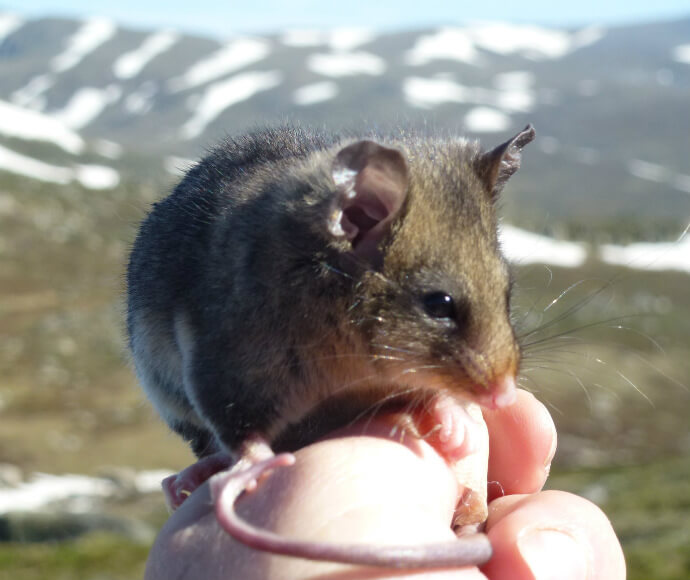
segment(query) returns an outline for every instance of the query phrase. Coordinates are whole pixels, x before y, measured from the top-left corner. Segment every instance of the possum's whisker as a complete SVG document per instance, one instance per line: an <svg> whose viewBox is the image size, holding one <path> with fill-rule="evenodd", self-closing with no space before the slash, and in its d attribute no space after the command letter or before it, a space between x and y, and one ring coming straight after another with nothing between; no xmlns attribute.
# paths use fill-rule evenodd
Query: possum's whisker
<svg viewBox="0 0 690 580"><path fill-rule="evenodd" d="M625 375L620 371L618 369L614 369L617 374L630 385L649 403L652 408L655 408L655 405L651 399Z"/></svg>
<svg viewBox="0 0 690 580"><path fill-rule="evenodd" d="M544 308L542 312L547 312L550 308L556 304L570 292L588 280L583 279L572 284L567 288L563 291Z"/></svg>
<svg viewBox="0 0 690 580"><path fill-rule="evenodd" d="M637 353L633 355L639 360L660 374L669 381L687 391L690 391L690 387L674 378L669 375L657 366L653 364L648 360Z"/></svg>
<svg viewBox="0 0 690 580"><path fill-rule="evenodd" d="M533 335L553 326L566 319L575 312L583 308L610 287L613 285L614 278L596 290L592 292L576 303L568 308L566 310L547 322L523 334L518 335L518 339L520 340Z"/></svg>
<svg viewBox="0 0 690 580"><path fill-rule="evenodd" d="M522 345L523 349L527 349L537 344L541 344L557 338L562 337L594 327L603 326L609 323L642 316L639 314L635 314L631 315L627 315L614 317L606 320L594 322L570 329L564 331L553 335L546 336L542 338L533 340L533 341ZM532 332L524 336L534 333Z"/></svg>
<svg viewBox="0 0 690 580"><path fill-rule="evenodd" d="M405 354L416 355L417 353L411 350L384 344L372 343L372 347L381 348L386 350L390 350L396 352L404 353Z"/></svg>
<svg viewBox="0 0 690 580"><path fill-rule="evenodd" d="M665 349L652 337L647 333L641 330L621 325L617 325L609 327L610 328L628 331L628 332L636 334L642 337L655 347L658 352L662 354L666 354Z"/></svg>
<svg viewBox="0 0 690 580"><path fill-rule="evenodd" d="M420 390L420 388L415 386L388 394L381 398L361 412L351 420L348 426L351 426L367 415L371 413L371 415L365 426L365 430L368 427L378 411L387 403L397 398L405 396Z"/></svg>
<svg viewBox="0 0 690 580"><path fill-rule="evenodd" d="M445 367L437 364L433 365L429 365L422 365L408 368L399 373L399 377L400 376L407 374L415 373L421 370L427 370L440 369Z"/></svg>

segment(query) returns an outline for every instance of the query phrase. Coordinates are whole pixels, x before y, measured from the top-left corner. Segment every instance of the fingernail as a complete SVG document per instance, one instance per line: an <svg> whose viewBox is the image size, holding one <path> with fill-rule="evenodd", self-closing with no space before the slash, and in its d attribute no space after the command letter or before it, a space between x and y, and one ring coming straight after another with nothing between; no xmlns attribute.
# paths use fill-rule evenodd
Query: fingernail
<svg viewBox="0 0 690 580"><path fill-rule="evenodd" d="M585 580L588 576L588 563L589 555L584 547L571 535L562 531L551 529L538 529L529 532L518 539L518 547L523 559L534 575L535 580Z"/></svg>

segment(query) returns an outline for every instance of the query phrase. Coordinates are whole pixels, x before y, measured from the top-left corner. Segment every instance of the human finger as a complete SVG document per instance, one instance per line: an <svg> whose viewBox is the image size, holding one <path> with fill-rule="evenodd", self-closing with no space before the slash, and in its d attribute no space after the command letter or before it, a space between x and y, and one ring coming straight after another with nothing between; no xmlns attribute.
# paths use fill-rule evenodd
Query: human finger
<svg viewBox="0 0 690 580"><path fill-rule="evenodd" d="M578 496L560 491L546 491L537 494L500 498L491 503L486 529L494 549L494 556L481 570L492 580L543 580L547 579L576 580L623 580L625 576L625 562L620 544L607 517L596 505Z"/></svg>
<svg viewBox="0 0 690 580"><path fill-rule="evenodd" d="M494 410L484 410L483 414L489 430L489 467L488 471L489 491L489 500L505 495L539 492L546 480L556 447L556 433L553 421L545 406L527 391L519 390L516 402L511 406Z"/></svg>

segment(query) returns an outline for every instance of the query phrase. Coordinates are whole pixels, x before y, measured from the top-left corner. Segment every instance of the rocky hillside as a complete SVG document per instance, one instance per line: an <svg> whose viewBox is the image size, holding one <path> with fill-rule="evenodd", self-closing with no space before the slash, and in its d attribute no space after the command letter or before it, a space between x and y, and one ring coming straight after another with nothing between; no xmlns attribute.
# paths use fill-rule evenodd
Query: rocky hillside
<svg viewBox="0 0 690 580"><path fill-rule="evenodd" d="M7 13L0 16L0 169L58 183L76 181L88 187L110 188L123 179L162 179L166 170L182 169L217 139L266 123L289 121L338 128L374 127L383 130L403 124L429 131L477 136L492 146L530 121L538 128L539 140L526 157L525 167L505 205L510 218L542 230L555 219L603 228L630 219L677 230L690 215L690 172L687 147L690 130L690 19L607 29L593 27L563 30L500 23L383 34L367 30L289 31L277 36L233 38L226 42L163 30L148 31L125 29L108 20L73 21L52 19L24 20Z"/></svg>

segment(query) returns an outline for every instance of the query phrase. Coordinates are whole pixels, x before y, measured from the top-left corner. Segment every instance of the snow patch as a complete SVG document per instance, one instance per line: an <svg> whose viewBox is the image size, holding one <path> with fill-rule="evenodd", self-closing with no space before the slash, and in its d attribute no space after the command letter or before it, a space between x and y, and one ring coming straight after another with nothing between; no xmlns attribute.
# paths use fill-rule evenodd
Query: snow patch
<svg viewBox="0 0 690 580"><path fill-rule="evenodd" d="M515 54L534 60L558 59L578 49L592 44L601 39L604 35L603 29L595 28L587 28L571 33L567 31L540 27L531 25L519 25L500 22L494 22L471 26L469 30L471 36L477 47L502 55L510 55Z"/></svg>
<svg viewBox="0 0 690 580"><path fill-rule="evenodd" d="M503 253L509 261L522 264L537 263L549 264L564 267L579 267L585 261L587 254L585 247L580 243L556 240L508 225L502 224L499 230L499 237Z"/></svg>
<svg viewBox="0 0 690 580"><path fill-rule="evenodd" d="M629 173L636 177L658 183L662 183L668 181L670 174L669 170L661 165L640 160L632 159L627 165Z"/></svg>
<svg viewBox="0 0 690 580"><path fill-rule="evenodd" d="M142 115L148 112L153 106L153 98L158 91L158 87L156 83L152 81L144 81L137 90L129 94L125 101L125 108L129 113Z"/></svg>
<svg viewBox="0 0 690 580"><path fill-rule="evenodd" d="M311 47L316 47L325 44L325 40L323 31L311 29L292 29L284 32L280 40L284 45L298 48Z"/></svg>
<svg viewBox="0 0 690 580"><path fill-rule="evenodd" d="M113 160L118 159L123 155L123 148L119 143L104 139L95 140L92 145L94 150L100 155Z"/></svg>
<svg viewBox="0 0 690 580"><path fill-rule="evenodd" d="M79 497L103 498L114 495L117 490L115 482L107 480L78 475L65 475L61 476L39 473L34 475L32 481L23 484L17 488L3 489L0 495L0 514L21 511L34 511L52 503L61 502Z"/></svg>
<svg viewBox="0 0 690 580"><path fill-rule="evenodd" d="M374 76L381 75L386 69L385 61L381 58L371 53L361 51L359 52L322 53L311 55L307 61L307 66L311 71L325 76L336 77L350 76L354 75L365 74Z"/></svg>
<svg viewBox="0 0 690 580"><path fill-rule="evenodd" d="M423 108L427 108L448 102L486 105L502 109L506 112L529 112L534 105L535 97L531 90L514 89L506 91L499 91L478 87L467 87L447 78L435 78L409 77L403 81L403 92L407 101L412 105Z"/></svg>
<svg viewBox="0 0 690 580"><path fill-rule="evenodd" d="M610 264L621 265L631 268L656 271L663 270L680 270L690 273L690 236L686 235L678 242L662 243L637 243L626 246L605 245L600 248L600 253L602 260Z"/></svg>
<svg viewBox="0 0 690 580"><path fill-rule="evenodd" d="M502 55L519 55L533 60L558 59L578 49L595 43L604 36L604 29L592 27L573 32L525 25L518 25L501 22L476 23L466 27L442 28L433 34L420 37L412 49L406 54L405 61L412 66L424 65L434 60L452 60L475 65L481 61L480 49Z"/></svg>
<svg viewBox="0 0 690 580"><path fill-rule="evenodd" d="M0 133L9 136L29 140L51 142L72 154L80 154L84 148L84 141L77 133L68 128L58 120L39 112L23 108L0 100Z"/></svg>
<svg viewBox="0 0 690 580"><path fill-rule="evenodd" d="M169 81L168 86L171 91L177 92L189 89L211 81L266 58L270 52L270 46L267 41L250 38L240 38L228 44L204 59L191 66L184 74Z"/></svg>
<svg viewBox="0 0 690 580"><path fill-rule="evenodd" d="M106 107L116 102L121 98L122 90L118 85L112 84L104 88L85 87L77 90L63 109L51 113L51 116L58 120L66 126L73 129L81 129L90 123L103 112Z"/></svg>
<svg viewBox="0 0 690 580"><path fill-rule="evenodd" d="M122 55L113 63L113 72L117 78L124 79L130 79L138 75L143 69L152 59L166 51L178 41L179 37L177 33L170 31L161 31L146 38L138 48Z"/></svg>
<svg viewBox="0 0 690 580"><path fill-rule="evenodd" d="M337 84L331 81L325 81L306 85L296 90L293 94L293 100L295 104L302 106L310 105L328 100L334 98L338 92L338 88Z"/></svg>
<svg viewBox="0 0 690 580"><path fill-rule="evenodd" d="M23 20L15 14L6 13L4 14L0 14L0 45L4 40L4 39L14 32L24 24Z"/></svg>
<svg viewBox="0 0 690 580"><path fill-rule="evenodd" d="M672 184L674 188L686 193L690 193L690 175L676 174L672 180Z"/></svg>
<svg viewBox="0 0 690 580"><path fill-rule="evenodd" d="M517 70L498 74L493 78L493 83L496 88L502 91L530 91L535 83L535 76L532 72L521 70Z"/></svg>
<svg viewBox="0 0 690 580"><path fill-rule="evenodd" d="M362 45L370 42L375 39L375 35L370 29L350 27L344 27L342 28L335 28L328 33L328 38L327 43L334 51L350 51Z"/></svg>
<svg viewBox="0 0 690 580"><path fill-rule="evenodd" d="M277 71L251 72L241 73L223 81L214 84L208 87L199 102L193 117L186 122L180 131L180 136L184 139L191 139L200 135L210 123L214 120L227 108L239 102L249 99L256 93L273 88L282 82L282 74Z"/></svg>
<svg viewBox="0 0 690 580"><path fill-rule="evenodd" d="M69 39L65 50L51 61L51 67L54 72L59 73L70 69L77 65L81 60L101 45L113 37L116 31L116 27L114 23L106 19L99 18L86 21Z"/></svg>
<svg viewBox="0 0 690 580"><path fill-rule="evenodd" d="M52 87L55 81L52 75L42 74L34 77L23 87L13 92L11 97L13 102L19 106L40 110L45 107L45 99L42 94L47 90Z"/></svg>
<svg viewBox="0 0 690 580"><path fill-rule="evenodd" d="M85 188L95 190L112 189L118 186L120 182L120 177L119 172L112 168L106 166L89 164L91 165L77 165L74 169L74 178L82 184Z"/></svg>
<svg viewBox="0 0 690 580"><path fill-rule="evenodd" d="M165 170L170 173L177 176L182 176L198 163L197 161L190 159L174 156L169 156L165 158L164 163Z"/></svg>
<svg viewBox="0 0 690 580"><path fill-rule="evenodd" d="M8 172L33 178L41 181L60 184L66 184L72 181L74 174L73 169L51 165L35 159L15 152L0 145L0 169Z"/></svg>
<svg viewBox="0 0 690 580"><path fill-rule="evenodd" d="M375 35L371 30L366 28L343 27L333 29L328 31L309 29L299 29L287 30L282 36L280 40L284 45L299 48L324 46L328 46L335 51L350 51L375 39Z"/></svg>
<svg viewBox="0 0 690 580"><path fill-rule="evenodd" d="M464 126L468 131L481 133L490 132L497 132L504 131L510 128L511 124L511 118L501 111L487 107L477 107L472 109L465 115L464 122Z"/></svg>
<svg viewBox="0 0 690 580"><path fill-rule="evenodd" d="M672 57L675 61L683 63L690 64L690 44L683 44L675 47L672 51Z"/></svg>
<svg viewBox="0 0 690 580"><path fill-rule="evenodd" d="M462 62L468 64L476 64L479 60L479 55L474 45L472 38L467 30L458 28L443 28L433 34L419 37L414 46L405 56L405 62L410 65L415 66L425 65L434 60L450 60Z"/></svg>
<svg viewBox="0 0 690 580"><path fill-rule="evenodd" d="M66 502L69 506L84 505L81 500L96 500L117 496L121 489L117 482L111 479L68 474L64 475L57 475L38 473L32 476L30 480L12 488L3 488L0 492L0 514L15 512L42 510L51 505L60 502L60 508L64 510ZM164 470L152 470L135 473L132 479L132 485L137 492L142 494L153 493L160 493L162 479L172 474Z"/></svg>
<svg viewBox="0 0 690 580"><path fill-rule="evenodd" d="M9 172L46 182L65 185L74 180L78 181L85 187L91 189L110 189L116 187L120 180L119 173L112 168L96 165L78 165L73 168L48 164L33 158L16 152L0 145L0 169Z"/></svg>

